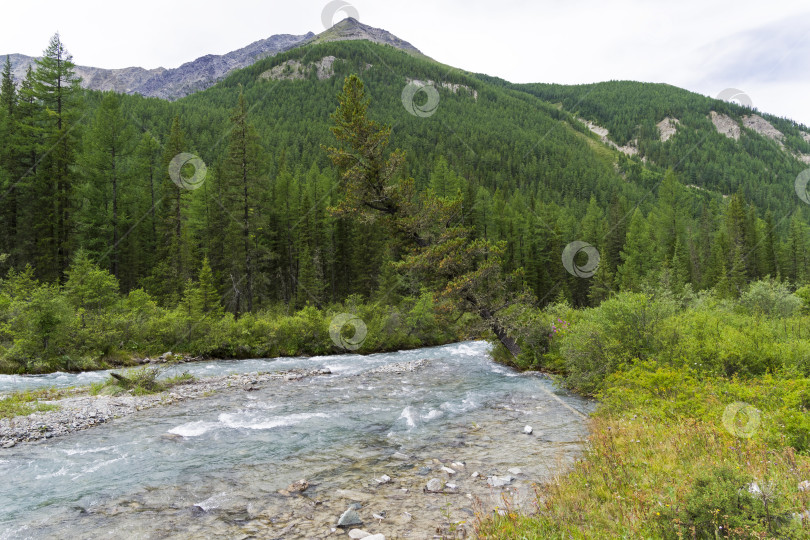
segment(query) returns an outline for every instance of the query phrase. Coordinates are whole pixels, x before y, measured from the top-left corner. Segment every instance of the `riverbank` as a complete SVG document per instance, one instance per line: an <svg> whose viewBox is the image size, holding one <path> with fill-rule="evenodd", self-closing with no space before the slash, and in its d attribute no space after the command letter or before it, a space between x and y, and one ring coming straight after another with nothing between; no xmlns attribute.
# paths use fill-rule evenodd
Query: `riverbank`
<svg viewBox="0 0 810 540"><path fill-rule="evenodd" d="M582 311L554 305L543 315L557 318L557 331L550 333L550 347L534 356L544 367L557 369L567 387L599 398L585 454L569 473L558 475L538 492L534 514L517 511L483 516L476 529L481 539L660 538L810 538L810 381L808 315L796 312L789 316L779 312L781 296L757 298L756 310L741 302L721 302L709 297L680 299L625 293L605 301L599 307Z"/></svg>
<svg viewBox="0 0 810 540"><path fill-rule="evenodd" d="M77 433L0 450L0 474L9 479L0 492L10 502L0 510L0 536L77 537L123 536L137 530L141 536L199 538L221 537L342 538L355 529L394 538L469 538L477 515L504 509L504 497L531 512L535 483L545 482L554 471L565 469L581 454L586 428L580 417L551 397L552 383L537 373L521 374L490 361L486 343L461 343L456 345L388 354L340 356L293 360L208 362L180 366L195 374L231 372L258 366L288 372L290 367L329 368L332 374L256 384L248 391L242 383L167 406L154 406ZM590 403L558 391L557 397L586 415ZM169 391L178 393L186 384Z"/></svg>

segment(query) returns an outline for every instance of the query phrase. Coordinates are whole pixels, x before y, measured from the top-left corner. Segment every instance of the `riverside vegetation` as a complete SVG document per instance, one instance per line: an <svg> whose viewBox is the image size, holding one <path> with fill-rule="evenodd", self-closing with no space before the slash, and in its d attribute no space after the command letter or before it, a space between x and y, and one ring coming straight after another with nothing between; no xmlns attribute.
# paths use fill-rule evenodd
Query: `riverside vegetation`
<svg viewBox="0 0 810 540"><path fill-rule="evenodd" d="M572 471L541 487L534 516L511 512L478 522L479 536L489 538L810 538L810 415L810 303L804 289L801 298L773 280L753 283L738 301L720 300L714 292L674 294L665 290L619 294L597 307L579 311L561 303L531 314L532 326L545 329L535 339L542 344L524 365L555 371L569 388L600 398L586 454Z"/></svg>
<svg viewBox="0 0 810 540"><path fill-rule="evenodd" d="M635 84L608 84L575 109L579 89L512 84L451 69L388 47L356 42L312 44L260 61L208 89L173 103L80 90L58 35L17 91L6 66L0 91L0 128L3 231L0 262L8 270L0 284L0 371L19 374L134 364L134 357L170 350L197 355L232 357L326 354L341 350L328 338L332 316L348 311L362 320L369 330L357 353L422 346L482 335L498 343L496 358L519 368L552 371L572 390L601 399L587 456L574 470L540 492L537 515L480 516L479 534L494 538L612 537L781 538L805 536L810 486L810 426L806 409L810 403L809 233L805 211L796 200L792 182L805 167L791 152L807 152L802 126L767 116L788 135L781 144L744 129L738 142L718 134L704 117L685 116L671 142L653 141L651 126L675 110L660 101L639 109L615 108L612 122L603 117L608 103L651 91ZM401 105L401 88L413 77L474 88L475 94L443 89L436 117L410 116ZM335 55L334 77L270 82L260 75L290 59L306 64ZM558 261L565 246L577 237L590 241L602 256L592 279L577 278ZM196 147L205 159L211 175L193 191L169 178L173 158ZM638 156L628 157L598 142L574 113L608 123L618 144L626 142L640 123ZM673 90L678 112L697 110L742 116L747 108ZM717 171L717 162L744 161L740 175ZM397 124L396 132L371 117Z"/></svg>

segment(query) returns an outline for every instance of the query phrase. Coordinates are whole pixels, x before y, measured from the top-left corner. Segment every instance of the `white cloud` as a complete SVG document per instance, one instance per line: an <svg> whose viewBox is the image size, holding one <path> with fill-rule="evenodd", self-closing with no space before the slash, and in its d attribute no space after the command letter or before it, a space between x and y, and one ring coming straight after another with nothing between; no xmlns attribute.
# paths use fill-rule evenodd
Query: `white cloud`
<svg viewBox="0 0 810 540"><path fill-rule="evenodd" d="M808 42L795 44L809 26L807 0L739 1L691 0L672 2L641 0L541 0L537 1L429 0L390 1L348 0L356 7L362 22L389 30L441 62L472 71L496 75L515 82L555 82L572 84L614 79L628 79L669 83L714 96L726 87L739 87L750 94L758 108L810 124L810 102L805 98L810 81ZM277 33L301 34L322 31L321 17L325 0L269 1L248 0L159 2L152 0L123 4L93 0L55 3L49 0L31 0L3 6L4 31L0 35L0 52L41 53L52 33L58 29L78 64L111 68L138 65L145 67L174 67L208 53L221 54Z"/></svg>

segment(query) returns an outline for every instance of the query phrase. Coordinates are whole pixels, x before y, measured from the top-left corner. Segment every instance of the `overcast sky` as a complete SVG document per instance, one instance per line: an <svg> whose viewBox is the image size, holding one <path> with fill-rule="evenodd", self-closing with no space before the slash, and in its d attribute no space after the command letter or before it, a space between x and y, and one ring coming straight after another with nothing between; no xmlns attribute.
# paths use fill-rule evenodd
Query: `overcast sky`
<svg viewBox="0 0 810 540"><path fill-rule="evenodd" d="M582 83L618 79L664 82L712 96L731 86L747 93L756 108L810 125L810 4L805 0L736 1L696 0L665 1L661 0L493 0L349 0L361 22L388 30L440 62L471 71L495 75L514 82ZM322 15L326 0L230 0L226 2L145 0L123 3L98 0L28 0L24 2L6 2L1 9L0 53L40 54L57 29L77 64L108 68L135 66L172 68L206 54L222 54L274 34L300 34L323 31ZM345 15L336 13L335 23Z"/></svg>

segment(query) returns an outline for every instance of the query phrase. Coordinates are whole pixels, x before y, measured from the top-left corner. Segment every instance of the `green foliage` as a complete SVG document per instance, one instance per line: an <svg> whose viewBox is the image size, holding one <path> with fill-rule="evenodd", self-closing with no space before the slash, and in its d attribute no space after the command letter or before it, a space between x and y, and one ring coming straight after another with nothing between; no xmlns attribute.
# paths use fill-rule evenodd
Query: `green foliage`
<svg viewBox="0 0 810 540"><path fill-rule="evenodd" d="M773 484L763 482L758 485L751 476L726 466L719 466L703 472L694 481L690 491L685 497L685 505L677 517L676 531L664 537L679 538L686 533L697 539L708 540L724 537L742 538L748 536L749 531L764 529L778 537L784 537L792 529L789 517L786 517L785 498L775 491ZM663 514L661 521L672 519L672 515Z"/></svg>
<svg viewBox="0 0 810 540"><path fill-rule="evenodd" d="M761 280L751 284L740 299L740 306L750 313L763 315L773 318L780 318L789 317L798 312L802 305L802 299L796 295L792 294L789 288L783 283L772 280Z"/></svg>
<svg viewBox="0 0 810 540"><path fill-rule="evenodd" d="M38 412L45 412L59 409L57 405L38 402L42 400L57 399L60 393L48 390L41 390L39 391L27 391L14 393L6 396L0 397L0 419L5 418L12 418L18 416L26 416Z"/></svg>
<svg viewBox="0 0 810 540"><path fill-rule="evenodd" d="M665 319L674 313L676 307L669 301L638 293L622 293L602 303L599 307L586 310L575 325L560 338L559 351L565 363L568 383L579 391L591 394L600 388L606 376L638 359L643 360L658 352L661 344L658 337L658 329Z"/></svg>

